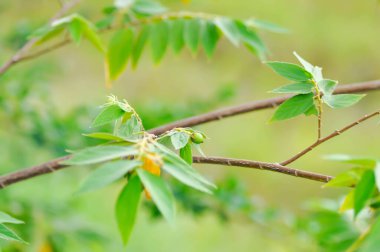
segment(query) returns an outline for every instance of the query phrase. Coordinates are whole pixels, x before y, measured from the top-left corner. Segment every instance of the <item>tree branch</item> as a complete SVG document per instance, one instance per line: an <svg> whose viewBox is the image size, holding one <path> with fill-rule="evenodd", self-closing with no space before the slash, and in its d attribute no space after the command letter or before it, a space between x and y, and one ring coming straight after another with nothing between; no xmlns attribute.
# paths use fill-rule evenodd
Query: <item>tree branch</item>
<svg viewBox="0 0 380 252"><path fill-rule="evenodd" d="M280 163L282 165L287 165L295 161L306 154L311 151L316 147L325 142L341 134L359 124L371 118L380 114L380 110L377 111L371 114L363 116L363 117L338 130L336 130L332 133L325 137L319 139L311 145L289 159Z"/></svg>
<svg viewBox="0 0 380 252"><path fill-rule="evenodd" d="M24 46L17 51L15 55L14 55L0 67L0 75L4 74L7 70L16 64L24 60L29 59L30 59L30 57L25 55L25 53L29 51L35 44L38 40L38 38L34 38L30 40L29 40ZM62 7L51 19L49 23L51 23L55 20L61 17L82 0L73 0L63 5Z"/></svg>

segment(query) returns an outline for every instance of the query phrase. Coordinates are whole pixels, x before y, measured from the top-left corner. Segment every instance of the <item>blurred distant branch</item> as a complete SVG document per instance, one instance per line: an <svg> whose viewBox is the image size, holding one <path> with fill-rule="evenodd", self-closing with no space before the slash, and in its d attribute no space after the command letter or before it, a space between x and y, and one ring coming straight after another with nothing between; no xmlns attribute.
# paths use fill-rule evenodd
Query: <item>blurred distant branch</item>
<svg viewBox="0 0 380 252"><path fill-rule="evenodd" d="M26 60L34 57L29 56L26 56L26 54L35 44L38 40L38 38L34 38L30 40L15 53L17 54L14 55L0 67L0 75L4 74L6 71L14 65L24 60ZM73 0L63 5L62 6L61 8L51 19L49 23L51 23L55 20L61 17L82 0Z"/></svg>

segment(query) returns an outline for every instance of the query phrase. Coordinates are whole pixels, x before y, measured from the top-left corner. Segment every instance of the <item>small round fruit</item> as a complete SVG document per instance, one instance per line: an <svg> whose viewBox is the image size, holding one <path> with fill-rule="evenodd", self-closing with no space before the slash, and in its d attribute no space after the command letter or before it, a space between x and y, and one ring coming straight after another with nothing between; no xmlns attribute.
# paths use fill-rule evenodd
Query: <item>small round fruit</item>
<svg viewBox="0 0 380 252"><path fill-rule="evenodd" d="M195 144L200 144L204 142L204 136L200 133L196 132L192 134L191 138L192 142L197 143Z"/></svg>

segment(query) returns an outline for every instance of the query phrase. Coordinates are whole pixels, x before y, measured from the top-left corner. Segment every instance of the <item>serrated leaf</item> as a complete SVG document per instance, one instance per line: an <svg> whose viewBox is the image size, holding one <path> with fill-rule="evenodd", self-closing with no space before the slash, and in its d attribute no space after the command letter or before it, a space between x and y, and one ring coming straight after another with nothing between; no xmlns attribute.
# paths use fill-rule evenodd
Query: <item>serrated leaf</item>
<svg viewBox="0 0 380 252"><path fill-rule="evenodd" d="M158 64L165 54L169 40L169 30L168 23L164 21L162 21L153 25L151 33L151 41L152 53L153 61Z"/></svg>
<svg viewBox="0 0 380 252"><path fill-rule="evenodd" d="M314 94L312 93L308 93L310 94L300 94L292 97L281 104L275 112L271 120L272 121L276 121L289 119L305 113L307 111L308 111L311 106L313 106L314 102L313 98Z"/></svg>
<svg viewBox="0 0 380 252"><path fill-rule="evenodd" d="M119 106L115 104L114 104L104 107L94 120L91 126L92 128L102 126L109 123L113 122L118 119L122 117L126 112Z"/></svg>
<svg viewBox="0 0 380 252"><path fill-rule="evenodd" d="M324 95L322 98L325 103L332 108L343 108L351 106L355 104L361 100L365 95L363 94L340 94L338 95Z"/></svg>
<svg viewBox="0 0 380 252"><path fill-rule="evenodd" d="M134 176L130 178L130 179L119 195L115 208L116 219L123 242L126 246L129 240L137 218L138 211L140 199L141 198L142 186L141 182L138 176Z"/></svg>
<svg viewBox="0 0 380 252"><path fill-rule="evenodd" d="M190 165L192 165L192 160L193 162L192 155L192 151L191 144L189 141L185 146L180 149L180 157Z"/></svg>
<svg viewBox="0 0 380 252"><path fill-rule="evenodd" d="M375 176L373 171L371 170L366 170L363 174L355 189L354 196L354 212L356 217L365 206L368 201L372 196L375 190L376 185L375 184Z"/></svg>
<svg viewBox="0 0 380 252"><path fill-rule="evenodd" d="M195 54L197 53L199 44L201 28L201 21L198 19L191 19L185 22L184 39L185 43L194 55Z"/></svg>
<svg viewBox="0 0 380 252"><path fill-rule="evenodd" d="M171 135L171 142L173 146L176 150L180 149L186 146L186 145L189 141L190 137L189 134L188 134L184 132L175 132L175 133Z"/></svg>
<svg viewBox="0 0 380 252"><path fill-rule="evenodd" d="M218 30L216 26L213 22L209 21L206 20L203 26L202 25L201 37L201 41L205 52L209 59L210 58L211 58L216 48L218 42L220 38L220 35Z"/></svg>
<svg viewBox="0 0 380 252"><path fill-rule="evenodd" d="M221 18L216 18L214 22L217 27L221 30L224 35L232 44L238 47L240 43L240 34L237 26L236 25L235 21L225 17L219 17Z"/></svg>
<svg viewBox="0 0 380 252"><path fill-rule="evenodd" d="M174 198L170 190L166 184L161 177L152 174L142 169L137 169L138 176L139 176L144 186L149 192L151 196L153 201L164 217L168 222L173 223L175 214L175 207Z"/></svg>
<svg viewBox="0 0 380 252"><path fill-rule="evenodd" d="M264 44L256 33L256 32L251 29L244 24L243 22L239 21L235 21L236 25L238 29L239 33L241 39L249 50L258 56L262 59L264 59L265 58L266 48Z"/></svg>
<svg viewBox="0 0 380 252"><path fill-rule="evenodd" d="M5 226L6 225L0 224L0 225L0 239L2 239L10 241L15 241L25 243L25 241L20 238L17 234Z"/></svg>
<svg viewBox="0 0 380 252"><path fill-rule="evenodd" d="M108 47L107 54L107 72L110 79L112 81L116 80L126 68L128 61L132 51L134 35L132 29L123 29L116 32L111 39Z"/></svg>
<svg viewBox="0 0 380 252"><path fill-rule="evenodd" d="M179 19L171 22L170 35L170 40L172 48L175 53L179 53L183 48L185 43L184 40L184 36L185 22L183 19Z"/></svg>
<svg viewBox="0 0 380 252"><path fill-rule="evenodd" d="M78 193L82 193L92 191L106 186L110 184L123 177L127 173L137 167L141 165L141 162L134 160L120 160L111 162L104 164L91 173L82 183L79 189L78 188Z"/></svg>
<svg viewBox="0 0 380 252"><path fill-rule="evenodd" d="M3 212L0 212L0 224L7 223L16 224L20 224L24 223L24 222L13 217Z"/></svg>
<svg viewBox="0 0 380 252"><path fill-rule="evenodd" d="M96 146L79 151L73 154L71 158L61 163L67 165L86 165L91 164L98 163L114 159L128 156L132 156L138 154L138 150L137 150L136 146L129 146L125 147L121 146Z"/></svg>
<svg viewBox="0 0 380 252"><path fill-rule="evenodd" d="M315 86L311 83L307 82L302 82L300 83L295 83L280 87L275 89L270 92L275 93L289 93L302 94L306 94L312 92L312 90L314 87Z"/></svg>
<svg viewBox="0 0 380 252"><path fill-rule="evenodd" d="M132 67L135 68L136 68L137 65L142 54L144 47L146 44L149 38L150 32L150 26L146 25L143 27L142 27L135 43L134 44L132 54Z"/></svg>
<svg viewBox="0 0 380 252"><path fill-rule="evenodd" d="M267 62L266 64L270 67L271 67L273 71L282 76L290 80L297 81L306 81L311 80L313 76L307 71L301 67L297 65L291 63L281 62L273 61L275 62Z"/></svg>
<svg viewBox="0 0 380 252"><path fill-rule="evenodd" d="M322 92L325 95L331 95L333 92L337 84L337 81L327 79L323 79L317 83L318 87Z"/></svg>

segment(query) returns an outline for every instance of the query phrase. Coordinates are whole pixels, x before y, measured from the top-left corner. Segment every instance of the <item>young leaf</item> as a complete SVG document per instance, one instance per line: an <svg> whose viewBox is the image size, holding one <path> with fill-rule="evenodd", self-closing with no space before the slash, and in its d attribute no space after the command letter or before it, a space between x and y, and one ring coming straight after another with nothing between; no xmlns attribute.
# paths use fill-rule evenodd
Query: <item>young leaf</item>
<svg viewBox="0 0 380 252"><path fill-rule="evenodd" d="M189 49L190 49L193 54L196 54L198 50L199 41L201 28L201 23L199 19L192 19L185 22L185 24L184 39L185 43Z"/></svg>
<svg viewBox="0 0 380 252"><path fill-rule="evenodd" d="M94 120L91 126L92 128L97 127L113 122L118 119L122 117L126 112L119 106L115 104L107 106L106 107L102 109L102 110L97 116Z"/></svg>
<svg viewBox="0 0 380 252"><path fill-rule="evenodd" d="M138 150L137 150L136 146L129 146L125 147L121 146L98 146L86 149L81 151L74 153L72 157L61 164L70 165L85 165L103 162L106 161L127 156L132 156L138 154Z"/></svg>
<svg viewBox="0 0 380 252"><path fill-rule="evenodd" d="M322 97L323 101L329 106L332 108L343 108L348 107L353 105L362 99L365 95L363 94L341 94L337 95L326 95Z"/></svg>
<svg viewBox="0 0 380 252"><path fill-rule="evenodd" d="M183 19L179 19L171 22L170 35L170 40L172 48L175 53L179 53L182 50L185 43L184 40L184 31L185 23Z"/></svg>
<svg viewBox="0 0 380 252"><path fill-rule="evenodd" d="M26 242L24 241L15 233L4 225L2 224L0 224L0 239L2 239L10 241L16 241L24 243Z"/></svg>
<svg viewBox="0 0 380 252"><path fill-rule="evenodd" d="M375 183L375 176L373 171L372 170L368 170L363 173L363 174L355 189L354 198L354 212L356 217L359 213L365 206L367 202L372 196L374 192L376 186Z"/></svg>
<svg viewBox="0 0 380 252"><path fill-rule="evenodd" d="M311 105L312 107L314 103L313 97L313 93L308 93L310 94L300 94L292 97L279 106L278 108L275 112L271 120L272 121L276 121L289 119L297 116L303 114L310 109Z"/></svg>
<svg viewBox="0 0 380 252"><path fill-rule="evenodd" d="M119 161L110 162L105 164L101 166L93 172L84 180L79 189L77 193L82 193L92 191L106 186L110 184L123 177L127 173L137 167L141 165L141 162L134 160L117 160Z"/></svg>
<svg viewBox="0 0 380 252"><path fill-rule="evenodd" d="M225 17L221 17L216 19L215 20L214 22L217 27L218 27L231 43L237 47L239 46L240 42L240 34L237 26L236 25L235 21Z"/></svg>
<svg viewBox="0 0 380 252"><path fill-rule="evenodd" d="M107 68L108 75L111 81L116 80L125 69L127 65L132 49L133 43L133 31L130 29L122 29L115 33L110 42L108 47L107 54Z"/></svg>
<svg viewBox="0 0 380 252"><path fill-rule="evenodd" d="M127 185L123 189L118 198L115 208L115 212L118 225L122 238L124 244L126 245L128 242L131 234L134 227L138 211L139 204L141 196L142 189L142 185L140 180L138 176L134 176L129 179Z"/></svg>
<svg viewBox="0 0 380 252"><path fill-rule="evenodd" d="M13 217L3 212L0 212L0 224L7 223L17 224L21 224L24 223L24 222Z"/></svg>
<svg viewBox="0 0 380 252"><path fill-rule="evenodd" d="M288 93L303 94L311 93L314 86L312 83L306 82L302 82L298 83L295 83L280 87L275 89L270 92L275 93Z"/></svg>
<svg viewBox="0 0 380 252"><path fill-rule="evenodd" d="M295 52L292 53L295 55L295 56L305 69L307 71L311 73L313 72L314 68L314 66L310 63L304 59Z"/></svg>
<svg viewBox="0 0 380 252"><path fill-rule="evenodd" d="M171 141L174 148L178 150L186 146L186 145L189 141L190 137L189 134L188 134L184 132L176 132L172 135L171 136Z"/></svg>
<svg viewBox="0 0 380 252"><path fill-rule="evenodd" d="M205 22L202 27L201 36L201 41L205 52L209 59L210 58L211 58L215 50L217 44L220 38L220 35L218 30L216 26L213 22L209 21L205 21Z"/></svg>
<svg viewBox="0 0 380 252"><path fill-rule="evenodd" d="M180 157L190 165L192 165L192 152L191 143L188 142L185 146L180 149Z"/></svg>
<svg viewBox="0 0 380 252"><path fill-rule="evenodd" d="M306 70L299 66L294 64L282 62L267 62L267 65L272 68L273 71L282 76L290 80L297 81L307 81L311 79L313 77L310 72L306 71Z"/></svg>
<svg viewBox="0 0 380 252"><path fill-rule="evenodd" d="M72 21L73 22L74 20L78 20L81 24L82 35L91 43L93 44L93 46L97 48L100 52L104 52L105 51L104 46L99 36L98 35L96 27L91 22L84 18L80 16L76 16Z"/></svg>
<svg viewBox="0 0 380 252"><path fill-rule="evenodd" d="M151 38L152 56L155 63L159 63L166 51L169 40L169 30L168 23L164 21L163 21L156 23L152 28L151 34Z"/></svg>
<svg viewBox="0 0 380 252"><path fill-rule="evenodd" d="M134 44L132 52L132 67L135 68L136 68L137 65L143 51L144 47L146 43L149 38L150 30L150 26L146 25L140 30L140 32L135 43Z"/></svg>
<svg viewBox="0 0 380 252"><path fill-rule="evenodd" d="M325 96L326 95L332 95L333 92L337 84L337 81L326 79L320 80L317 84L319 88Z"/></svg>
<svg viewBox="0 0 380 252"><path fill-rule="evenodd" d="M175 209L174 198L170 190L161 177L152 174L142 169L137 169L138 176L139 176L144 186L149 192L154 202L166 220L171 223L173 222L175 214Z"/></svg>

